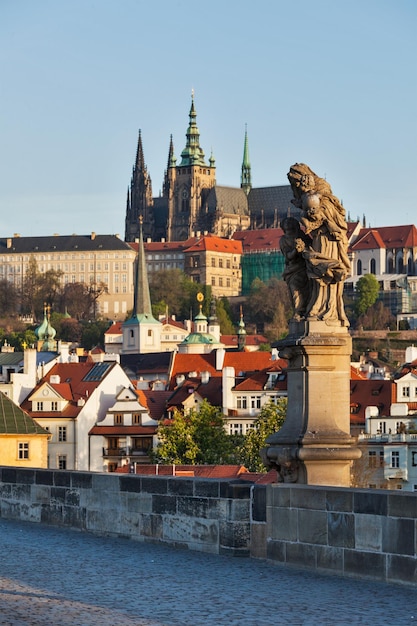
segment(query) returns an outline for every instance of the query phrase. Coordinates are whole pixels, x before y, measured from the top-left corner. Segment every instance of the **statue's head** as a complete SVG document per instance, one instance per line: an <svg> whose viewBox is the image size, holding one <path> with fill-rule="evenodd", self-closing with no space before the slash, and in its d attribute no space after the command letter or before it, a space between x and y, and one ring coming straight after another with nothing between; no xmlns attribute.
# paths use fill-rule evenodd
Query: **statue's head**
<svg viewBox="0 0 417 626"><path fill-rule="evenodd" d="M287 234L294 235L298 234L300 230L300 225L297 219L293 217L285 217L281 222L281 227L283 231Z"/></svg>
<svg viewBox="0 0 417 626"><path fill-rule="evenodd" d="M313 171L306 165L301 163L297 163L290 167L290 170L287 176L295 194L300 195L309 191L314 190L315 186L315 175Z"/></svg>

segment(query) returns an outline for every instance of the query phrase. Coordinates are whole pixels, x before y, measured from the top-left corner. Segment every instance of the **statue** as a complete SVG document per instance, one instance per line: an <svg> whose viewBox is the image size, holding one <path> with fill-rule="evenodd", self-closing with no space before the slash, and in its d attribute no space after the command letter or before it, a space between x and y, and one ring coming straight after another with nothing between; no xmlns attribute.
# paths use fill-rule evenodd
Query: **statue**
<svg viewBox="0 0 417 626"><path fill-rule="evenodd" d="M345 211L339 200L333 194L331 188L327 181L319 177L305 164L294 164L287 175L294 194L293 204L302 210L302 214L297 232L295 224L283 224L285 239L281 248L286 258L284 277L288 285L293 301L295 319L307 319L320 320L332 323L338 322L343 326L349 325L343 306L343 284L350 271L350 264L347 252L348 244ZM305 287L301 287L303 271L307 283ZM292 256L290 251L291 239L295 251ZM299 257L300 255L305 265L304 271ZM285 232L288 228L292 229L291 233ZM297 271L294 269L297 262Z"/></svg>
<svg viewBox="0 0 417 626"><path fill-rule="evenodd" d="M297 322L305 316L309 299L309 282L306 269L306 262L303 254L307 246L311 245L311 239L307 237L301 229L300 224L296 218L288 217L282 221L281 226L284 233L280 240L280 248L285 258L285 268L283 274L283 278L286 282L293 302L294 312L293 320L294 318Z"/></svg>

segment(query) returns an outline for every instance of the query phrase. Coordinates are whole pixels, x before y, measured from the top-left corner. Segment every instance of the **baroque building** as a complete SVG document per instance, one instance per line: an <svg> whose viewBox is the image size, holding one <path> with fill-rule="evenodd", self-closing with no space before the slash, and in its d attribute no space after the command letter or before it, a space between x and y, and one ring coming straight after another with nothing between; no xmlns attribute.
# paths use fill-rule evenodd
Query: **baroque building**
<svg viewBox="0 0 417 626"><path fill-rule="evenodd" d="M127 196L125 228L125 241L133 243L139 236L139 216L143 217L143 235L145 240L162 241L183 241L200 234L211 234L221 237L231 237L234 232L254 228L265 228L278 227L281 219L290 214L296 216L300 213L291 203L292 193L290 185L256 188L252 188L252 177L249 153L247 129L245 129L244 146L239 187L217 185L215 160L213 154L207 159L201 145L193 94L186 134L186 144L177 163L172 136L169 145L167 167L164 176L161 195L153 198L151 178L145 162L141 130L139 134L136 159Z"/></svg>

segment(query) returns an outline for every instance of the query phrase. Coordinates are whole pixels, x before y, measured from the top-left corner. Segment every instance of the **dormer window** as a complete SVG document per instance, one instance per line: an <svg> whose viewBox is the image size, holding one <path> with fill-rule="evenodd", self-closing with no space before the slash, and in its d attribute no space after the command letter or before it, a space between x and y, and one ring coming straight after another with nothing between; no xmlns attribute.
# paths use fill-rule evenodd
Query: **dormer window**
<svg viewBox="0 0 417 626"><path fill-rule="evenodd" d="M123 425L123 414L122 414L119 413L114 415L114 425Z"/></svg>
<svg viewBox="0 0 417 626"><path fill-rule="evenodd" d="M36 411L43 411L43 403L42 401L38 401L36 404Z"/></svg>
<svg viewBox="0 0 417 626"><path fill-rule="evenodd" d="M132 423L136 425L140 425L141 423L141 413L133 413L132 418Z"/></svg>

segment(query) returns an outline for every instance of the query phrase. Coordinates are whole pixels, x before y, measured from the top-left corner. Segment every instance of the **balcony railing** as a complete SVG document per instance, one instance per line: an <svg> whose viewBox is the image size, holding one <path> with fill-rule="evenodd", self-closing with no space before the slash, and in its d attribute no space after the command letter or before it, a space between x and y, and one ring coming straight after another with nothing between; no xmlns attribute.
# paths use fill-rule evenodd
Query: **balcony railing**
<svg viewBox="0 0 417 626"><path fill-rule="evenodd" d="M103 448L103 457L116 457L137 456L148 456L149 454L150 448L142 449L138 449L133 447L125 446L126 447L108 448Z"/></svg>

